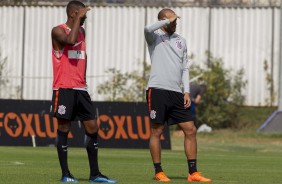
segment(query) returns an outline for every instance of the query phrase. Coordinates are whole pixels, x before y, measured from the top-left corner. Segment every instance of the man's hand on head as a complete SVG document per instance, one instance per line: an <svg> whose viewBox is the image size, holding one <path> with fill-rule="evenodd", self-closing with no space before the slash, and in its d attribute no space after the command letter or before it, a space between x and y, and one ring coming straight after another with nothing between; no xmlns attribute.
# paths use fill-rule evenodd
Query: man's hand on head
<svg viewBox="0 0 282 184"><path fill-rule="evenodd" d="M178 15L174 14L170 17L169 16L169 21L172 22L174 22L177 18L181 19L180 18Z"/></svg>
<svg viewBox="0 0 282 184"><path fill-rule="evenodd" d="M83 18L90 9L89 7L80 7L79 10L76 11L77 17L79 18Z"/></svg>

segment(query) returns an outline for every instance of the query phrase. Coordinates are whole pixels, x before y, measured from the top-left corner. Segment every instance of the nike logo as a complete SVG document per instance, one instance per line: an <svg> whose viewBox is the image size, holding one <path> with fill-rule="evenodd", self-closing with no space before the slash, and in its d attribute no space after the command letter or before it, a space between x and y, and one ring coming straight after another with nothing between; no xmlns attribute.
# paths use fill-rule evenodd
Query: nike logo
<svg viewBox="0 0 282 184"><path fill-rule="evenodd" d="M76 43L72 46L75 47L81 44L83 42L81 41Z"/></svg>
<svg viewBox="0 0 282 184"><path fill-rule="evenodd" d="M75 182L75 180L71 178L67 178L67 181L65 182Z"/></svg>
<svg viewBox="0 0 282 184"><path fill-rule="evenodd" d="M95 143L93 144L95 149L98 149L98 143Z"/></svg>
<svg viewBox="0 0 282 184"><path fill-rule="evenodd" d="M63 144L62 147L64 149L68 147L68 145L64 146Z"/></svg>

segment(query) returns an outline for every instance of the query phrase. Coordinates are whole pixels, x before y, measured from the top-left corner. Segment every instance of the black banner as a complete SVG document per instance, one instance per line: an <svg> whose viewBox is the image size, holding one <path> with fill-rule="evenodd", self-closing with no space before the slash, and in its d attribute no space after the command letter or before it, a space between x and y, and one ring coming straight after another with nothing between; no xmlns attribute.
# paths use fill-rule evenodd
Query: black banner
<svg viewBox="0 0 282 184"><path fill-rule="evenodd" d="M58 121L49 114L51 105L51 101L16 100L0 100L0 145L19 146L32 146L32 136L35 136L35 141L37 146L51 146L55 144L55 140ZM110 148L148 148L148 142L150 135L150 124L147 112L147 107L145 103L112 102L93 102L95 114L98 116L97 122L99 126L99 147ZM71 132L69 134L69 146L81 147L84 146L84 129L81 122L72 122ZM166 126L162 139L162 148L167 149L171 149L169 131Z"/></svg>

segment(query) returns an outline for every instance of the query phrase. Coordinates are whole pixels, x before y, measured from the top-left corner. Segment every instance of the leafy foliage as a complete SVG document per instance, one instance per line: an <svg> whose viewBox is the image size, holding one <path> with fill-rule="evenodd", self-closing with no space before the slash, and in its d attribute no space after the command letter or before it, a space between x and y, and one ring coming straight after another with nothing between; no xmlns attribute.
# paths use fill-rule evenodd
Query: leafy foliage
<svg viewBox="0 0 282 184"><path fill-rule="evenodd" d="M197 115L197 122L201 124L205 123L215 128L237 127L239 110L240 106L243 105L245 98L242 94L242 90L246 87L247 82L243 80L244 70L242 69L237 71L233 76L231 70L224 69L222 60L219 58L215 58L209 53L207 53L208 58L205 64L205 69L198 67L192 68L191 75L201 75L198 82L206 85L206 89L203 95L203 99L201 104L199 105Z"/></svg>
<svg viewBox="0 0 282 184"><path fill-rule="evenodd" d="M271 74L271 73L268 72L269 68L269 66L267 60L265 60L264 63L264 71L266 76L265 77L266 83L267 85L267 89L269 93L269 98L266 99L266 102L267 106L273 106L274 102L275 102L276 94L274 91L274 83L273 78Z"/></svg>
<svg viewBox="0 0 282 184"><path fill-rule="evenodd" d="M197 114L197 122L200 124L206 123L214 128L238 127L239 110L241 105L243 105L245 98L242 94L242 91L245 87L247 83L243 78L244 74L244 69L237 71L233 76L231 70L224 69L222 60L218 58L214 58L211 54L207 54L208 58L203 69L198 66L192 68L190 72L191 78L201 75L198 82L206 85L206 90L204 94L202 102L199 106ZM136 102L145 101L145 89L149 76L150 66L144 63L144 71L134 71L130 73L121 73L121 71L111 68L106 73L112 77L105 83L98 86L98 94L104 95L106 101L134 101Z"/></svg>
<svg viewBox="0 0 282 184"><path fill-rule="evenodd" d="M3 59L1 52L0 53L0 88L1 92L0 90L0 96L2 93L1 93L3 90L8 85L6 84L10 81L5 77L7 74L6 70L5 72L5 67L7 59L7 57L4 57Z"/></svg>
<svg viewBox="0 0 282 184"><path fill-rule="evenodd" d="M148 65L144 62L143 65L143 71L134 71L130 73L121 73L121 71L113 68L107 69L106 73L111 76L110 79L103 84L101 84L97 87L98 91L98 94L102 94L107 101L130 101L141 102L146 100L145 97L145 90L146 86L149 76L150 66Z"/></svg>
<svg viewBox="0 0 282 184"><path fill-rule="evenodd" d="M2 1L1 0L0 5L36 5L38 4L38 0L7 0L5 1L6 0Z"/></svg>
<svg viewBox="0 0 282 184"><path fill-rule="evenodd" d="M12 86L11 83L11 79L10 81L8 77L9 71L7 70L7 66L6 66L8 59L7 57L3 57L1 49L0 50L0 98L14 98L19 99L20 97L21 91L22 93L20 86Z"/></svg>

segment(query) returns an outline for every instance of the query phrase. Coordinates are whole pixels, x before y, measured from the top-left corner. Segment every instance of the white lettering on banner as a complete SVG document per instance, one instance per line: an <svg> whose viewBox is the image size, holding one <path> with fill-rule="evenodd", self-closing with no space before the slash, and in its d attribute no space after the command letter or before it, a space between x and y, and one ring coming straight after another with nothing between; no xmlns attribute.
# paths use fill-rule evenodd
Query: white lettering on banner
<svg viewBox="0 0 282 184"><path fill-rule="evenodd" d="M77 50L68 50L68 58L71 59L85 59L85 51Z"/></svg>

